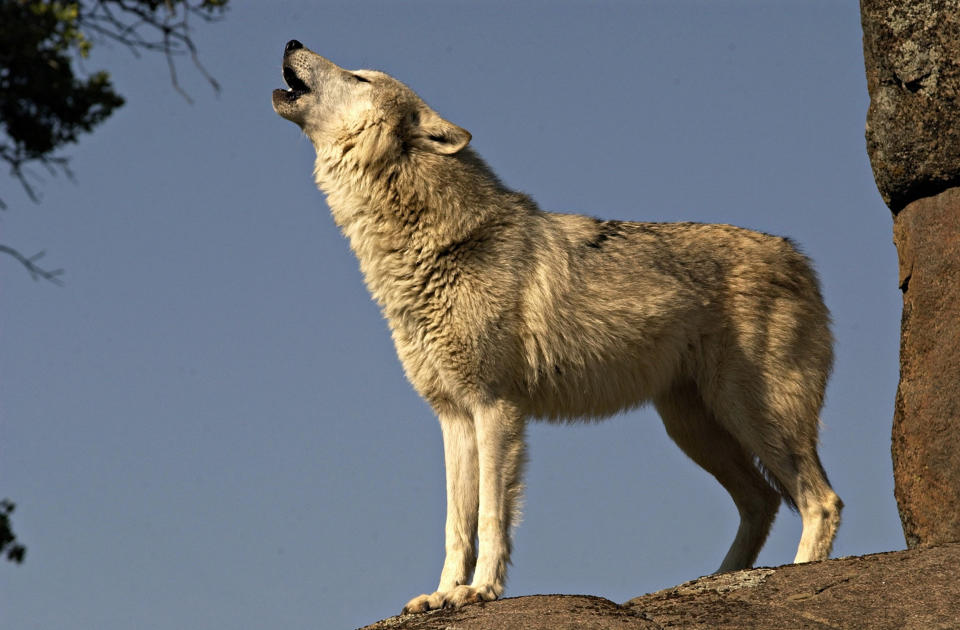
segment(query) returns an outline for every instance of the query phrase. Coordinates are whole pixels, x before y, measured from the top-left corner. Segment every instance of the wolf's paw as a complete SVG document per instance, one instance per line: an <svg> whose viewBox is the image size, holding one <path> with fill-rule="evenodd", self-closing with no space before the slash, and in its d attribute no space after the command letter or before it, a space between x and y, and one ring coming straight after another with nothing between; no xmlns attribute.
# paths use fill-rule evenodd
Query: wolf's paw
<svg viewBox="0 0 960 630"><path fill-rule="evenodd" d="M458 608L468 604L496 600L503 591L502 587L498 588L495 585L488 584L476 586L460 585L445 594L443 605L449 608Z"/></svg>
<svg viewBox="0 0 960 630"><path fill-rule="evenodd" d="M445 593L437 591L431 594L423 594L413 598L406 604L402 610L402 614L419 613L443 607Z"/></svg>
<svg viewBox="0 0 960 630"><path fill-rule="evenodd" d="M441 608L459 608L465 605L479 602L496 600L504 589L491 585L472 586L460 585L447 592L437 591L431 594L423 594L413 598L403 607L402 614L420 613Z"/></svg>

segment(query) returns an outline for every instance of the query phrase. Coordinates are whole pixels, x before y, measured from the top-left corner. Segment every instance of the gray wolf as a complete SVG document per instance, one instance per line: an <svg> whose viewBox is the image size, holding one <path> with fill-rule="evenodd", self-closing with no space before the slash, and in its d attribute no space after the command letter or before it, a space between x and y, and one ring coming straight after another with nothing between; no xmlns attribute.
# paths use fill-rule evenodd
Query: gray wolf
<svg viewBox="0 0 960 630"><path fill-rule="evenodd" d="M819 415L833 355L828 313L808 260L786 239L728 225L613 221L543 211L526 195L507 189L468 145L472 134L441 117L408 87L380 71L343 69L293 40L286 45L281 70L289 89L273 91L274 111L301 127L316 149L315 180L358 260L367 286L387 320L407 378L438 415L442 432L446 474L445 559L436 591L409 600L405 613L497 599L503 592L511 550L510 527L517 521L525 460L525 424L528 419L559 421L600 418L652 401L676 444L727 489L740 513L739 529L718 571L750 568L763 544L782 499L799 512L803 526L795 563L828 558L843 506L829 484L817 453Z"/></svg>

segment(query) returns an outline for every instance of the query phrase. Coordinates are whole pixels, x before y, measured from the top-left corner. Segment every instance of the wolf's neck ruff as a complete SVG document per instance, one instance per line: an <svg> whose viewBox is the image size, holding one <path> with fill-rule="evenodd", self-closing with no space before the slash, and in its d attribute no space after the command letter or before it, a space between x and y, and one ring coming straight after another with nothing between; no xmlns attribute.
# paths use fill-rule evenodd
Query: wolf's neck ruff
<svg viewBox="0 0 960 630"><path fill-rule="evenodd" d="M348 239L359 260L368 285L378 302L390 310L392 304L410 306L406 291L392 299L399 286L409 286L410 280L428 275L448 258L469 250L480 241L496 238L500 225L516 223L518 206L532 213L537 211L530 198L505 190L479 157L468 148L454 155L439 156L397 146L380 147L387 153L376 155L374 171L353 159L351 150L338 159L319 150L315 170L317 186L325 193L334 219ZM363 145L365 136L381 132L368 128L354 138L357 145ZM467 190L447 182L471 182ZM502 205L505 197L514 202L509 206Z"/></svg>

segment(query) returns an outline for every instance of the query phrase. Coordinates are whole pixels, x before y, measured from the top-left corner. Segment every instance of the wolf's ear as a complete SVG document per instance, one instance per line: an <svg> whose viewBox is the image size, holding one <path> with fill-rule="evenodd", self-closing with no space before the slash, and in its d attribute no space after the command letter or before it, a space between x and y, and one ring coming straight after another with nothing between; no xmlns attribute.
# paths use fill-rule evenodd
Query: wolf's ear
<svg viewBox="0 0 960 630"><path fill-rule="evenodd" d="M468 131L444 119L428 107L424 106L414 113L410 122L410 132L408 138L410 144L419 149L430 152L447 155L456 153L465 147L470 141L472 137Z"/></svg>

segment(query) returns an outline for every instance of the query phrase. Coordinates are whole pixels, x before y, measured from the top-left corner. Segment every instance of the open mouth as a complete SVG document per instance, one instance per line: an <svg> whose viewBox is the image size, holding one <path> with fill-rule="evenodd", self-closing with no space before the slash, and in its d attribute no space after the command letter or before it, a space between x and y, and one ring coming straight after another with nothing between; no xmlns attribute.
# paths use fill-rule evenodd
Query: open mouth
<svg viewBox="0 0 960 630"><path fill-rule="evenodd" d="M292 68L288 66L283 66L283 78L290 89L291 95L295 98L310 91L309 87L300 79Z"/></svg>

